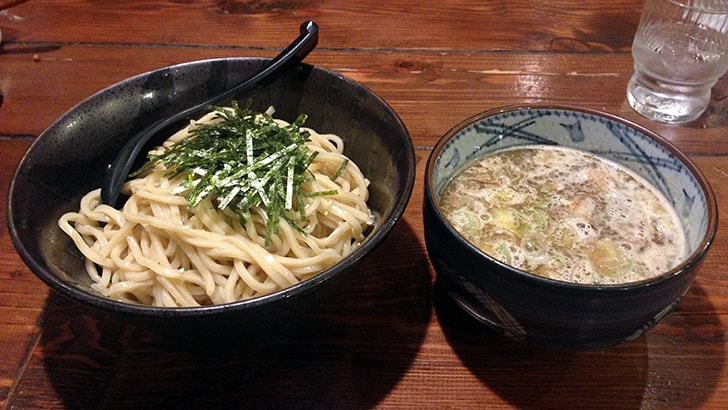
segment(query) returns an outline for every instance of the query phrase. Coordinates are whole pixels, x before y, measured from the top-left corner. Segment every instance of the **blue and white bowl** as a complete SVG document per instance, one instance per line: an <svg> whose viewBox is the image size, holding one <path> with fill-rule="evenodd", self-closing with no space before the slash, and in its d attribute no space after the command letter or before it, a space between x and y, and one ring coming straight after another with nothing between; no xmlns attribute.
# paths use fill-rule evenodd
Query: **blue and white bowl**
<svg viewBox="0 0 728 410"><path fill-rule="evenodd" d="M716 233L718 221L716 200L707 181L696 166L674 146L651 131L612 115L592 110L563 106L514 106L487 111L463 121L448 132L435 146L428 161L425 176L424 224L427 249L440 281L456 302L476 319L515 340L543 347L583 350L603 348L636 338L653 327L675 308L692 283ZM544 144L564 146L594 153L623 165L645 178L661 191L678 213L687 234L688 257L683 263L653 279L619 285L588 285L567 283L537 276L507 265L480 250L463 238L446 219L439 208L438 200L448 181L471 159L499 149L530 144Z"/></svg>

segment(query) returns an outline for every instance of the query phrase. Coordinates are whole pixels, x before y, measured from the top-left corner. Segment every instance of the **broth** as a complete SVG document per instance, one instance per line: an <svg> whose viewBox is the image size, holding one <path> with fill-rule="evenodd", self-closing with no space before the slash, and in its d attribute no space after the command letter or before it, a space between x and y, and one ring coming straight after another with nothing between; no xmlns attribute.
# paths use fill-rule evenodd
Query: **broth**
<svg viewBox="0 0 728 410"><path fill-rule="evenodd" d="M659 191L633 172L593 154L570 148L538 145L506 149L487 154L467 164L446 186L439 201L443 213L450 222L466 239L486 253L509 265L537 275L563 281L585 284L611 284L633 282L656 276L676 266L685 256L686 243L684 231L676 213Z"/></svg>

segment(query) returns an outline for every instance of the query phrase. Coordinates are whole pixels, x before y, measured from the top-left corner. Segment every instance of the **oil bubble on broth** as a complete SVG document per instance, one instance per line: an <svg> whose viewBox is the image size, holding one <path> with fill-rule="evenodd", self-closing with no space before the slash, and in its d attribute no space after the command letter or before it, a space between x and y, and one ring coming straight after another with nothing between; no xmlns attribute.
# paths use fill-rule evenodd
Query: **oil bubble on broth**
<svg viewBox="0 0 728 410"><path fill-rule="evenodd" d="M443 213L453 226L469 241L486 253L509 265L537 275L557 280L583 284L612 284L634 282L659 275L674 267L685 257L686 243L684 231L676 213L659 191L633 172L593 154L570 148L537 145L500 150L478 158L466 165L445 187L439 201Z"/></svg>

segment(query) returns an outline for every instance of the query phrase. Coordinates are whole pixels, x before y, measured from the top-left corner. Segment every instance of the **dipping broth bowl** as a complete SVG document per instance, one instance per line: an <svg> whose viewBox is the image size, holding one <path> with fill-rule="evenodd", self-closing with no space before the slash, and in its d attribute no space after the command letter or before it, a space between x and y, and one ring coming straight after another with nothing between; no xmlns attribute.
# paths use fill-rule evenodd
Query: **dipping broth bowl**
<svg viewBox="0 0 728 410"><path fill-rule="evenodd" d="M64 213L78 210L80 198L90 190L100 187L107 167L130 136L163 117L182 110L235 85L261 70L268 60L260 58L229 58L190 62L147 72L108 87L75 106L50 125L34 142L22 159L11 182L8 201L9 228L12 240L19 254L32 271L50 287L65 297L133 324L146 325L174 337L195 339L206 332L226 332L230 329L245 329L250 333L295 316L326 294L383 242L400 218L410 198L415 176L415 158L411 138L404 124L389 105L367 88L335 72L305 64L297 65L271 83L238 97L241 103L250 101L253 109L263 112L271 105L275 108L274 117L291 122L300 114L308 114L306 125L320 132L339 134L345 141L345 154L353 160L371 182L369 206L380 220L362 245L334 266L299 284L266 296L228 304L187 308L163 308L143 306L111 300L94 291L84 267L84 258L71 241L57 226L57 220Z"/></svg>
<svg viewBox="0 0 728 410"><path fill-rule="evenodd" d="M716 234L718 222L716 199L707 181L696 166L674 146L653 132L613 115L592 110L565 106L511 106L481 113L458 124L439 140L428 159L425 173L424 224L427 251L443 287L456 303L477 320L509 338L539 347L572 350L591 350L604 348L637 338L657 324L676 307L691 285ZM462 167L472 159L496 150L532 144L558 145L590 152L625 166L647 180L665 196L676 211L684 227L687 239L687 258L678 265L654 278L625 284L603 285L577 284L545 278L512 267L483 252L461 236L445 217L438 202L445 186Z"/></svg>

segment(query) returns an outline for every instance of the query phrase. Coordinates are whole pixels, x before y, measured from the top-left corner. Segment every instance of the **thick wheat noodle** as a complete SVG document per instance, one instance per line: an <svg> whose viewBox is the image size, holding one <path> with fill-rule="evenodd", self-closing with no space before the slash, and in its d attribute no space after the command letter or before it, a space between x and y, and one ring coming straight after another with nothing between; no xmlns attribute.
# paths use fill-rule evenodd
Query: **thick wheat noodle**
<svg viewBox="0 0 728 410"><path fill-rule="evenodd" d="M363 240L366 231L375 221L366 204L368 197L368 181L355 164L344 156L342 138L332 134L321 134L306 128L312 137L308 148L319 152L309 168L314 177L303 185L303 190L314 191L337 190L336 194L304 199L306 220L297 224L306 234L302 234L282 220L278 233L271 238L269 246L265 246L266 232L265 210L254 209L244 223L229 210L220 211L208 198L190 210L184 197L173 193L184 179L183 174L170 180L160 165L147 175L125 183L124 192L130 197L121 211L100 203L100 190L93 190L82 198L79 211L65 214L59 220L59 225L86 258L85 267L97 291L115 300L164 307L183 307L227 303L272 293L300 282L328 268L353 251ZM188 136L188 127L166 140L167 146ZM214 112L191 124L215 121ZM346 160L347 166L334 182L331 178ZM288 124L277 120L282 127Z"/></svg>

